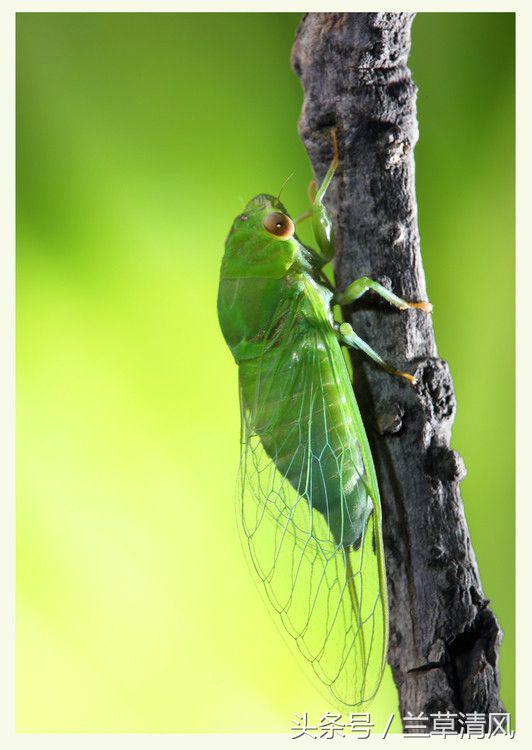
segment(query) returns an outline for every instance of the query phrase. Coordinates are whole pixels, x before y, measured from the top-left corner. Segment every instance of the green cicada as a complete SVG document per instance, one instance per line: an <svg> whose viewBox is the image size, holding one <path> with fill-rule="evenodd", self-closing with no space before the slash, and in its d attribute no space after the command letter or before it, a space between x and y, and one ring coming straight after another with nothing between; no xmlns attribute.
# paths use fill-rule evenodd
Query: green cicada
<svg viewBox="0 0 532 750"><path fill-rule="evenodd" d="M269 602L320 680L330 689L334 704L351 707L370 701L377 691L385 668L388 636L387 591L378 484L368 442L340 345L358 347L384 368L413 382L413 376L396 371L359 338L348 323L335 324L331 306L348 304L371 289L401 310L412 308L430 310L430 303L405 301L366 276L353 282L342 292L334 291L324 275L322 267L334 257L332 225L322 201L339 162L334 133L334 157L309 211L319 252L303 244L296 236L294 222L279 199L267 194L256 195L235 219L226 241L219 286L218 311L221 329L238 366L242 424L239 499L239 524L255 570L262 581Z"/></svg>

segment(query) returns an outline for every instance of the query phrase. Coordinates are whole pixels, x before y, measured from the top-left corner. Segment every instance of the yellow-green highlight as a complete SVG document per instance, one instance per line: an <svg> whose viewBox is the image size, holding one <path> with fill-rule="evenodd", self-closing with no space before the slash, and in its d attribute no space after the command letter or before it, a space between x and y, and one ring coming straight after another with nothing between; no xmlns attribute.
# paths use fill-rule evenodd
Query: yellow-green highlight
<svg viewBox="0 0 532 750"><path fill-rule="evenodd" d="M305 211L310 166L295 129L303 95L288 63L297 14L24 14L17 21L17 726L21 732L288 732L295 711L319 718L330 707L300 669L255 588L235 530L235 488L239 435L236 369L219 330L216 315L218 272L227 230L244 202L259 191L276 192L290 171L296 173L283 190L283 201L294 215ZM502 697L511 712L514 704L514 27L512 14L419 14L414 25L411 64L419 88L420 140L415 153L423 255L440 353L450 362L459 403L452 444L464 456L469 472L461 490L484 587L506 633L501 651ZM371 710L376 732L395 710L395 731L399 726L395 687L389 673Z"/></svg>

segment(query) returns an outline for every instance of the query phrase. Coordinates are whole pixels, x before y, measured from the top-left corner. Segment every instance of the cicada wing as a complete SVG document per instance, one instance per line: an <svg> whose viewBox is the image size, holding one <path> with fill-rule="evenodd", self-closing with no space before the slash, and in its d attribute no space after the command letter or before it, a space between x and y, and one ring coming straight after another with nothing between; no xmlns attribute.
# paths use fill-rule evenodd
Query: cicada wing
<svg viewBox="0 0 532 750"><path fill-rule="evenodd" d="M387 634L386 596L378 492L372 485L373 468L368 472L367 462L372 460L361 448L362 425L341 351L328 352L329 343L314 331L306 335L306 341L280 351L255 373L252 399L248 383L241 382L242 443L239 491L239 517L242 536L270 605L322 683L330 689L335 705L354 707L372 699L381 681L384 666ZM355 479L357 493L362 493L378 512L372 512L364 519L356 549L332 531L332 519L340 499L353 497ZM337 397L343 424L332 424L330 402L335 393ZM336 484L331 484L331 461L336 465Z"/></svg>

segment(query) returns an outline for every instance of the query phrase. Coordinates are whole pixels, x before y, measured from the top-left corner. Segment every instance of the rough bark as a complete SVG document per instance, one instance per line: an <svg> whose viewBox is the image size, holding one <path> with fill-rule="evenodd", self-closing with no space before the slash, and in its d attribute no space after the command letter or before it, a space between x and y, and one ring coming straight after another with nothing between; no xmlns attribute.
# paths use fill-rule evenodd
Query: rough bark
<svg viewBox="0 0 532 750"><path fill-rule="evenodd" d="M504 710L499 698L498 649L502 633L484 595L460 496L459 483L466 473L461 457L449 447L455 408L453 384L447 363L438 357L431 317L418 309L400 313L370 293L343 313L359 335L398 368L416 374L418 384L413 388L400 378L394 378L354 352L355 388L374 456L381 493L390 608L390 639L388 657L399 692L401 713L472 712L490 713ZM309 155L319 184L331 160L331 127L337 128L341 163L326 199L333 221L336 247L335 274L339 289L362 275L378 280L408 300L427 300L420 248L414 181L413 149L417 139L416 88L407 65L413 13L311 13L303 17L294 43L292 62L304 88L304 103L298 128Z"/></svg>

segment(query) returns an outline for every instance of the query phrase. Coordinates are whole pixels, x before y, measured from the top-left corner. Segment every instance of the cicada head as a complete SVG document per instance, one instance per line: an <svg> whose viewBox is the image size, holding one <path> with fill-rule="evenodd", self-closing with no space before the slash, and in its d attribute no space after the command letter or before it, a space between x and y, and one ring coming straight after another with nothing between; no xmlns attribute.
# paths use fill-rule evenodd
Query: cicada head
<svg viewBox="0 0 532 750"><path fill-rule="evenodd" d="M276 197L266 194L259 194L249 201L243 211L235 218L226 241L224 258L222 264L221 274L223 278L245 278L256 277L281 279L293 265L300 246L295 236L295 226L284 206Z"/></svg>

